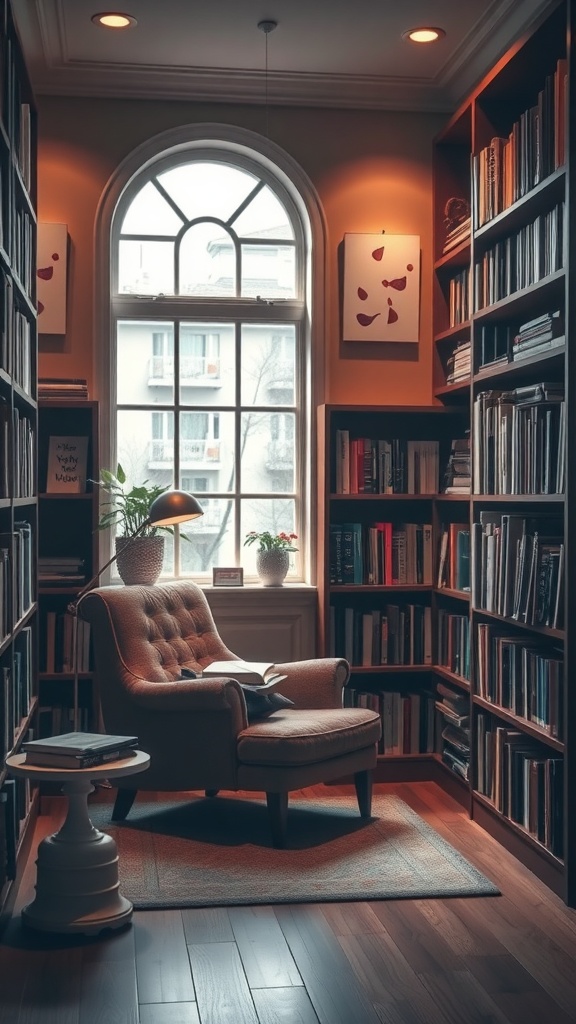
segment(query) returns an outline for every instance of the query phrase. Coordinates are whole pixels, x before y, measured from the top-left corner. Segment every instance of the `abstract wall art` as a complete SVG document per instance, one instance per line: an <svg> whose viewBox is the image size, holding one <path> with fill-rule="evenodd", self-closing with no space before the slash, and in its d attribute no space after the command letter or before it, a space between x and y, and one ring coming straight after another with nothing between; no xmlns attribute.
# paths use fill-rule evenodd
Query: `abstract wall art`
<svg viewBox="0 0 576 1024"><path fill-rule="evenodd" d="M419 338L420 268L420 237L416 235L402 235L345 233L344 241L343 341L392 342L406 342L417 343Z"/></svg>
<svg viewBox="0 0 576 1024"><path fill-rule="evenodd" d="M66 295L67 273L67 247L68 237L66 224L50 223L39 223L37 235L37 291L38 333L60 335L66 334Z"/></svg>

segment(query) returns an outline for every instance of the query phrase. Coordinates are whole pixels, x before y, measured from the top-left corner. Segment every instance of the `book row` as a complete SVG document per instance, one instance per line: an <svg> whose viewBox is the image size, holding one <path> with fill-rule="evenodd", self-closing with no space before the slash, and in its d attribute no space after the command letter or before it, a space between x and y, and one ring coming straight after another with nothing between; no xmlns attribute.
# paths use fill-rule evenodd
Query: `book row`
<svg viewBox="0 0 576 1024"><path fill-rule="evenodd" d="M29 609L32 603L33 593L32 575L33 571L33 541L31 523L24 521L14 521L14 531L0 532L0 627L3 637L7 635L16 623Z"/></svg>
<svg viewBox="0 0 576 1024"><path fill-rule="evenodd" d="M350 438L348 429L337 429L336 434L336 453L335 494L375 493L380 494L433 494L438 492L439 468L439 443L435 440L426 440Z"/></svg>
<svg viewBox="0 0 576 1024"><path fill-rule="evenodd" d="M508 136L492 138L488 146L473 157L473 190L477 225L482 225L506 209L565 163L565 123L567 76L567 61L563 58L558 60L555 71L546 77L543 88L538 92L536 104L527 109L513 125Z"/></svg>
<svg viewBox="0 0 576 1024"><path fill-rule="evenodd" d="M490 716L480 713L477 718L477 789L493 803L497 810L541 843L557 857L563 857L563 781L564 765L562 756L551 756L543 747L520 731L498 726Z"/></svg>
<svg viewBox="0 0 576 1024"><path fill-rule="evenodd" d="M429 606L407 603L402 605L388 604L376 609L362 610L352 607L330 606L330 644L332 656L343 657L353 666L406 665L431 665L432 659L431 610Z"/></svg>
<svg viewBox="0 0 576 1024"><path fill-rule="evenodd" d="M562 494L565 486L565 460L566 408L563 386L546 381L506 391L492 390L480 393L475 399L473 413L475 443L473 472L474 490L476 494Z"/></svg>
<svg viewBox="0 0 576 1024"><path fill-rule="evenodd" d="M470 528L468 523L459 523L454 522L447 524L441 524L437 582L438 589L446 588L463 592L470 592Z"/></svg>
<svg viewBox="0 0 576 1024"><path fill-rule="evenodd" d="M450 278L449 285L448 304L449 326L454 327L467 322L470 318L470 296L469 292L470 278L470 272L468 266Z"/></svg>
<svg viewBox="0 0 576 1024"><path fill-rule="evenodd" d="M6 778L0 790L0 893L7 881L12 880L16 877L17 852L24 824L30 810L31 798L31 791L29 779L17 779Z"/></svg>
<svg viewBox="0 0 576 1024"><path fill-rule="evenodd" d="M420 523L397 523L383 522L368 524L356 523L330 524L329 537L329 579L332 584L379 585L432 585L432 525Z"/></svg>
<svg viewBox="0 0 576 1024"><path fill-rule="evenodd" d="M35 457L35 440L32 422L27 416L21 414L17 408L10 409L8 404L0 395L0 497L31 497L34 491Z"/></svg>
<svg viewBox="0 0 576 1024"><path fill-rule="evenodd" d="M466 680L470 680L470 631L469 616L453 613L441 608L438 611L438 640L437 663Z"/></svg>
<svg viewBox="0 0 576 1024"><path fill-rule="evenodd" d="M436 690L437 698L435 704L436 709L443 719L443 726L441 732L441 756L443 761L449 768L466 781L469 779L470 761L469 696L443 682L438 682Z"/></svg>
<svg viewBox="0 0 576 1024"><path fill-rule="evenodd" d="M349 686L344 690L346 706L370 708L381 716L382 730L378 753L384 755L403 755L435 752L435 721L434 698L426 693L414 693L408 694L389 691L374 692L355 689Z"/></svg>
<svg viewBox="0 0 576 1024"><path fill-rule="evenodd" d="M0 705L0 760L11 751L14 737L20 730L22 721L29 712L32 692L32 632L30 627L26 627L16 636L12 649L4 655L0 664L0 683L2 690Z"/></svg>
<svg viewBox="0 0 576 1024"><path fill-rule="evenodd" d="M562 539L563 520L543 514L529 517L485 510L480 513L480 522L473 524L472 554L475 565L473 572L473 607L535 626L545 626L557 629L563 628L564 578L564 545Z"/></svg>
<svg viewBox="0 0 576 1024"><path fill-rule="evenodd" d="M74 672L74 621L76 618L78 671L85 672L90 671L90 624L69 612L59 612L53 609L48 609L43 613L40 632L40 670L49 673Z"/></svg>
<svg viewBox="0 0 576 1024"><path fill-rule="evenodd" d="M477 669L476 688L479 696L538 726L554 738L563 739L564 667L562 651L546 647L541 643L505 633L500 627L480 622L477 626Z"/></svg>
<svg viewBox="0 0 576 1024"><path fill-rule="evenodd" d="M474 263L475 310L479 311L541 280L563 267L563 226L565 214L563 202L548 212L538 216L515 233L499 241Z"/></svg>

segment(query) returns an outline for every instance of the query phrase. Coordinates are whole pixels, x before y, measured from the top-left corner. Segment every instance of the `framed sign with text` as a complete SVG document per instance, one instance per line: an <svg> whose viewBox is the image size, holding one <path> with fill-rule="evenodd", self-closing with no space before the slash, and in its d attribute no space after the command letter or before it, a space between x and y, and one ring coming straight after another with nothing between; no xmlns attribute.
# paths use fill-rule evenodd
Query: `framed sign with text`
<svg viewBox="0 0 576 1024"><path fill-rule="evenodd" d="M243 568L231 567L233 568L219 568L213 568L213 587L230 587L243 586Z"/></svg>

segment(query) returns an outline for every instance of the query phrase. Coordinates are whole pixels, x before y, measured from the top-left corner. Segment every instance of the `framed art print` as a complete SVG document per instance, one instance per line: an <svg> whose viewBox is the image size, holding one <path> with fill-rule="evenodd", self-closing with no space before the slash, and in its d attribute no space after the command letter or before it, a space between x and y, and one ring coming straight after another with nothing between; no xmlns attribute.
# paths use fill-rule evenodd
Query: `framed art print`
<svg viewBox="0 0 576 1024"><path fill-rule="evenodd" d="M38 330L39 334L53 334L64 335L66 331L67 275L67 224L39 223L37 234L37 288Z"/></svg>
<svg viewBox="0 0 576 1024"><path fill-rule="evenodd" d="M419 342L420 262L420 237L416 235L401 235L345 233L344 241L343 341L392 342Z"/></svg>

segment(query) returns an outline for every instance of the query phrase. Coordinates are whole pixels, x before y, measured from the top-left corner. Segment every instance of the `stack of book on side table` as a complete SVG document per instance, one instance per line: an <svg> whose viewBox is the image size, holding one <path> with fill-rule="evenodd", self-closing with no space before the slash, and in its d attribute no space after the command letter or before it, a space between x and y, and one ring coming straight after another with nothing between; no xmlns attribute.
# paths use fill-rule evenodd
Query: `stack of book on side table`
<svg viewBox="0 0 576 1024"><path fill-rule="evenodd" d="M55 736L23 742L21 749L26 756L26 764L39 767L70 769L83 769L132 757L138 744L138 738L134 736L110 735L81 732L71 732Z"/></svg>

